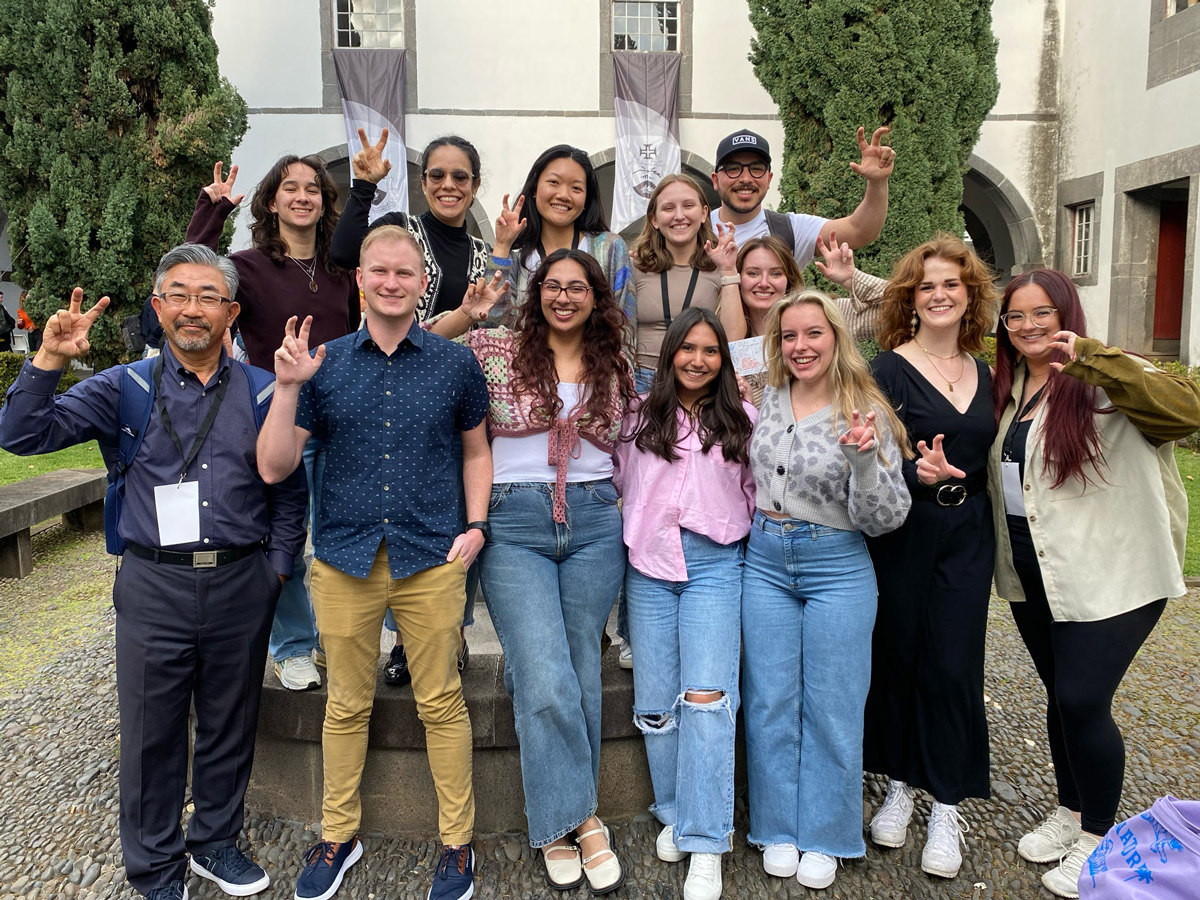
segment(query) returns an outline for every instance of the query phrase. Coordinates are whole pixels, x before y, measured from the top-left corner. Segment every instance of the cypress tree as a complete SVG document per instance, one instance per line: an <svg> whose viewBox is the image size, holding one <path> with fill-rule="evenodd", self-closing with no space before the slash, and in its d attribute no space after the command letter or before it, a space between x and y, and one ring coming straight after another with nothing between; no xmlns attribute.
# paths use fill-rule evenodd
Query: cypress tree
<svg viewBox="0 0 1200 900"><path fill-rule="evenodd" d="M857 126L864 125L868 137L877 125L889 125L897 157L890 183L888 220L879 240L855 255L863 270L886 277L899 257L940 230L963 234L962 178L984 117L994 104L999 88L995 66L996 42L991 31L992 0L750 0L750 19L757 33L749 56L758 78L778 105L785 133L784 159L780 188L786 209L836 218L851 213L863 195L863 182L847 165L859 158L854 136Z"/></svg>
<svg viewBox="0 0 1200 900"><path fill-rule="evenodd" d="M182 241L197 193L210 180L213 160L228 158L246 130L246 104L229 82L219 76L216 45L211 35L211 3L204 0L0 0L0 201L8 212L15 281L30 291L28 306L38 322L64 306L74 285L84 287L86 305L108 293L115 308L97 322L91 333L91 361L98 368L111 364L123 354L118 328L122 317L139 311L151 289L154 267L164 250Z"/></svg>

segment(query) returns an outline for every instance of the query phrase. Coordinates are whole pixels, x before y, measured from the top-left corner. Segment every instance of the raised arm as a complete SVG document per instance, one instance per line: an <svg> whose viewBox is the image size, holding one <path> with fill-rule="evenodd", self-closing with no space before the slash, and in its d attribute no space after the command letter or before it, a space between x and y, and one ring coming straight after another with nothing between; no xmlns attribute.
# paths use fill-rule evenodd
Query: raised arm
<svg viewBox="0 0 1200 900"><path fill-rule="evenodd" d="M888 199L888 180L894 168L895 153L892 147L881 145L881 138L891 130L883 125L873 133L870 143L866 142L864 129L859 127L856 136L861 154L861 162L850 164L851 169L866 180L867 184L863 199L858 206L849 216L827 221L821 230L821 237L828 243L836 230L854 250L874 241L881 232L886 219Z"/></svg>
<svg viewBox="0 0 1200 900"><path fill-rule="evenodd" d="M739 340L745 336L746 324L740 296L740 280L736 266L737 248L735 237L735 226L731 223L722 223L718 221L714 224L717 238L715 245L710 242L705 243L706 254L716 263L721 282L718 304L718 316L729 340Z"/></svg>
<svg viewBox="0 0 1200 900"><path fill-rule="evenodd" d="M312 356L308 351L308 340L312 319L309 315L296 330L297 317L293 316L286 322L283 343L274 356L276 386L270 409L259 434L256 447L257 463L260 476L270 485L281 482L293 473L301 463L304 448L312 433L296 425L296 413L301 389L316 373L325 358L325 345L320 345Z"/></svg>
<svg viewBox="0 0 1200 900"><path fill-rule="evenodd" d="M331 238L330 257L334 264L351 271L358 266L360 246L370 228L369 215L377 184L390 172L391 163L381 155L388 141L388 129L384 128L378 142L372 145L361 127L358 131L361 147L351 159L353 182L337 225ZM375 224L405 224L404 214L388 214Z"/></svg>
<svg viewBox="0 0 1200 900"><path fill-rule="evenodd" d="M235 164L230 169L228 178L222 178L223 163L219 161L214 164L214 181L202 189L186 233L186 242L201 244L218 251L218 243L225 221L244 197L243 193L233 194L233 187L237 176L238 168Z"/></svg>
<svg viewBox="0 0 1200 900"><path fill-rule="evenodd" d="M873 340L879 330L879 305L882 300L887 281L865 273L855 267L852 248L845 242L838 244L836 232L831 232L828 244L819 236L817 240L817 249L825 262L816 261L815 265L822 276L846 289L849 296L834 299L856 341Z"/></svg>
<svg viewBox="0 0 1200 900"><path fill-rule="evenodd" d="M474 326L487 320L492 309L505 298L509 290L509 285L503 272L496 270L488 280L481 278L468 285L462 302L458 308L433 317L423 324L430 331L443 337L454 339L464 334Z"/></svg>

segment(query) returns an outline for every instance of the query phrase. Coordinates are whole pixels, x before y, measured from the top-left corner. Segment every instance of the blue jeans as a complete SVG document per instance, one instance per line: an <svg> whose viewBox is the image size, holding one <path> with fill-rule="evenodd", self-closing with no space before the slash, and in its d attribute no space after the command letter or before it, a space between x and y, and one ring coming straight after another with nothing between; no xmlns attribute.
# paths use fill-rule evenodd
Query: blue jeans
<svg viewBox="0 0 1200 900"><path fill-rule="evenodd" d="M775 520L755 515L745 560L742 601L744 652L742 691L747 753L751 829L749 839L752 844L793 843L802 851L817 851L840 857L862 857L865 853L862 825L862 765L864 708L870 680L871 638L878 600L875 574L861 534L797 520Z"/></svg>
<svg viewBox="0 0 1200 900"><path fill-rule="evenodd" d="M305 551L302 547L294 562L291 577L284 583L277 603L269 640L269 651L276 663L291 658L310 655L318 643L318 638L310 595L305 585L306 566ZM326 459L326 451L319 441L310 438L305 447L302 458L308 480L309 496L309 526L313 520L320 490Z"/></svg>
<svg viewBox="0 0 1200 900"><path fill-rule="evenodd" d="M573 831L596 811L601 737L601 635L624 572L626 556L615 487L607 481L567 484L567 522L559 525L552 520L552 483L508 483L493 486L489 513L492 535L480 555L481 579L485 601L505 655L505 685L512 699L520 752L530 844L539 848Z"/></svg>
<svg viewBox="0 0 1200 900"><path fill-rule="evenodd" d="M738 703L738 679L743 551L740 541L725 546L687 530L680 530L689 580L677 583L648 577L628 564L625 584L631 640L636 655L634 721L645 735L646 752L656 801L652 811L662 824L674 826L675 845L686 852L727 853L733 827L735 720ZM724 695L713 702L699 703L687 700L688 692L719 692Z"/></svg>

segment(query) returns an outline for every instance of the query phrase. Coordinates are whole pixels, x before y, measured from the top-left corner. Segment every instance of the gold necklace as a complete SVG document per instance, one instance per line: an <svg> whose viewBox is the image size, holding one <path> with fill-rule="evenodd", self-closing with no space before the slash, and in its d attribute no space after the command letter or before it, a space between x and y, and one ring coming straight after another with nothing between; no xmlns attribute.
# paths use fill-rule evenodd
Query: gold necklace
<svg viewBox="0 0 1200 900"><path fill-rule="evenodd" d="M294 257L288 256L292 261L296 263L309 278L309 286L310 292L315 293L318 291L318 286L315 280L315 273L317 265L315 256L310 266L306 266Z"/></svg>
<svg viewBox="0 0 1200 900"><path fill-rule="evenodd" d="M929 356L935 356L940 359L950 361L948 360L961 359L961 350L960 350L954 354L947 356L933 353L923 346L914 336L913 340L924 353Z"/></svg>
<svg viewBox="0 0 1200 900"><path fill-rule="evenodd" d="M961 351L956 355L960 363L960 370L956 378L951 380L940 370L934 361L934 357L940 358L944 360L952 360L956 356L942 356L930 353L914 336L913 340L917 345L926 355L928 360L935 371L941 378L947 382L948 391L952 393L954 390L954 384L961 380L965 372L965 360L963 360Z"/></svg>

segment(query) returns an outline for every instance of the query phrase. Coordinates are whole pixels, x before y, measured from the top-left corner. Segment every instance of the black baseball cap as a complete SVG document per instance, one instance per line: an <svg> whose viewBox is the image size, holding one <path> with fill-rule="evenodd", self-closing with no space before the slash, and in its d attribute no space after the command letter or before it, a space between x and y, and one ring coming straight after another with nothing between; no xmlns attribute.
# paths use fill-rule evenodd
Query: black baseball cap
<svg viewBox="0 0 1200 900"><path fill-rule="evenodd" d="M747 130L741 130L730 135L721 140L717 149L716 167L719 168L727 158L737 152L748 151L756 153L762 157L769 166L771 162L770 149L767 140L762 136Z"/></svg>

